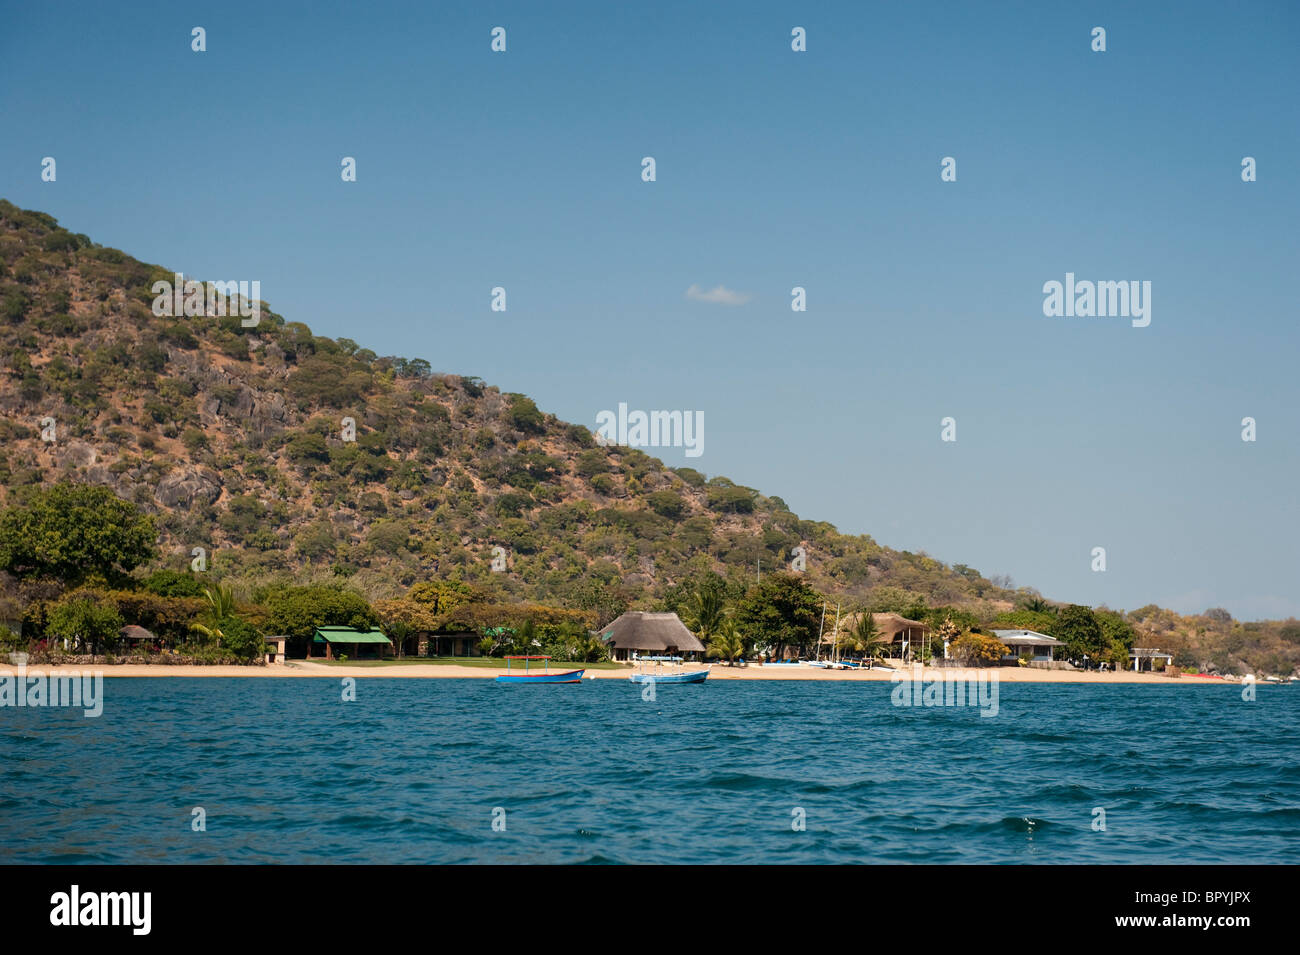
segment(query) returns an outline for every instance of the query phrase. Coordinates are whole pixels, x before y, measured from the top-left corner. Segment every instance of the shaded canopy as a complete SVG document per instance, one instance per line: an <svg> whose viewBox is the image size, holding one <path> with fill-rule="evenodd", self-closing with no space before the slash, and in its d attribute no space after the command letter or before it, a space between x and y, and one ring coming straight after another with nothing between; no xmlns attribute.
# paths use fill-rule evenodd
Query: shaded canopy
<svg viewBox="0 0 1300 955"><path fill-rule="evenodd" d="M624 613L601 631L601 638L614 648L642 651L705 651L704 645L682 622L675 612L658 613L631 611Z"/></svg>
<svg viewBox="0 0 1300 955"><path fill-rule="evenodd" d="M390 639L378 630L363 631L348 627L338 626L322 626L315 629L314 642L319 643L364 644L391 644Z"/></svg>

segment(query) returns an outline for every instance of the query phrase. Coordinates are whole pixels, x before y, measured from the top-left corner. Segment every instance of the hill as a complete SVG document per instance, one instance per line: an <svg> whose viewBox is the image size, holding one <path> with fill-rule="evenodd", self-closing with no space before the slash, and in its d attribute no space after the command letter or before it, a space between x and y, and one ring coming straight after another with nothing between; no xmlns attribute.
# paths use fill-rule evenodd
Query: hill
<svg viewBox="0 0 1300 955"><path fill-rule="evenodd" d="M445 579L488 585L504 599L590 607L595 592L614 606L675 606L684 582L712 569L739 592L758 572L786 567L801 553L808 584L844 604L917 614L933 607L958 608L973 621L988 622L1037 596L967 567L888 547L793 514L781 498L688 468L672 468L634 448L600 446L586 427L558 421L525 396L503 391L472 376L435 372L427 359L380 356L352 340L323 337L260 304L257 325L249 327L223 295L187 316L158 315L156 282L173 283L175 274L63 229L52 217L0 201L0 505L19 505L30 489L67 481L105 486L157 518L161 568L184 569L200 547L213 575L249 593L274 581L344 580L372 601L395 597L422 581ZM1127 620L1166 649L1187 650L1226 669L1265 665L1276 671L1300 661L1300 623L1239 624L1145 608Z"/></svg>

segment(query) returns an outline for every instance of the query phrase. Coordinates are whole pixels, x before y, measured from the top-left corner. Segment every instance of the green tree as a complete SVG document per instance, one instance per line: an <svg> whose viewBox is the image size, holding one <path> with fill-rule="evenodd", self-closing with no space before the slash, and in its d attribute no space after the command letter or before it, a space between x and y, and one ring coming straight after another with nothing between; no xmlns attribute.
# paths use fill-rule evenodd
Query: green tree
<svg viewBox="0 0 1300 955"><path fill-rule="evenodd" d="M545 418L532 399L520 394L510 394L507 414L510 422L518 430L533 433L540 433L544 431Z"/></svg>
<svg viewBox="0 0 1300 955"><path fill-rule="evenodd" d="M165 569L150 574L144 581L144 588L154 594L166 597L202 597L205 589L199 578L191 573Z"/></svg>
<svg viewBox="0 0 1300 955"><path fill-rule="evenodd" d="M900 587L889 585L882 585L873 589L869 595L866 609L878 613L896 613L910 619L919 619L927 613L927 601L923 594Z"/></svg>
<svg viewBox="0 0 1300 955"><path fill-rule="evenodd" d="M988 623L985 629L1024 629L1059 637L1059 617L1046 613L1024 609L1000 613Z"/></svg>
<svg viewBox="0 0 1300 955"><path fill-rule="evenodd" d="M259 659L265 648L265 641L261 633L249 623L237 617L231 616L218 620L216 628L220 635L218 641L220 646L241 659L250 661Z"/></svg>
<svg viewBox="0 0 1300 955"><path fill-rule="evenodd" d="M685 502L679 495L672 491L662 490L650 493L646 498L647 503L652 510L661 516L674 520L680 518L685 511Z"/></svg>
<svg viewBox="0 0 1300 955"><path fill-rule="evenodd" d="M289 635L297 652L301 652L312 637L316 628L322 626L347 626L366 630L378 623L375 613L365 598L356 592L328 586L311 586L280 589L267 595L265 601L268 612L266 625L268 633Z"/></svg>
<svg viewBox="0 0 1300 955"><path fill-rule="evenodd" d="M408 594L408 599L424 606L432 613L445 616L460 606L481 599L482 595L478 593L469 585L459 581L435 580L418 583L412 586Z"/></svg>
<svg viewBox="0 0 1300 955"><path fill-rule="evenodd" d="M571 590L570 597L572 604L581 609L594 611L598 625L602 627L626 611L631 602L631 596L626 587L617 581L606 582L590 577L576 584Z"/></svg>
<svg viewBox="0 0 1300 955"><path fill-rule="evenodd" d="M102 650L109 651L116 649L124 621L114 606L100 602L88 594L72 593L59 600L50 610L46 631L46 637L64 641L66 647L75 652L98 653Z"/></svg>
<svg viewBox="0 0 1300 955"><path fill-rule="evenodd" d="M1060 610L1053 635L1064 642L1066 657L1080 659L1086 654L1092 662L1101 659L1109 649L1109 642L1092 610L1088 607L1080 605L1070 605Z"/></svg>
<svg viewBox="0 0 1300 955"><path fill-rule="evenodd" d="M1045 600L1038 593L1030 592L1023 597L1019 604L1019 608L1030 612L1051 615L1055 613L1056 608Z"/></svg>
<svg viewBox="0 0 1300 955"><path fill-rule="evenodd" d="M713 635L719 632L725 617L725 611L723 593L719 586L713 585L707 579L698 582L686 608L686 624L706 645Z"/></svg>
<svg viewBox="0 0 1300 955"><path fill-rule="evenodd" d="M888 644L881 633L872 613L864 611L860 613L852 628L842 630L839 639L839 647L841 651L863 654L867 659L883 658Z"/></svg>
<svg viewBox="0 0 1300 955"><path fill-rule="evenodd" d="M802 652L817 640L821 608L821 598L800 575L787 572L775 572L767 575L749 590L738 606L736 613L737 624L756 647L772 649L778 656L783 656L786 647L796 647Z"/></svg>
<svg viewBox="0 0 1300 955"><path fill-rule="evenodd" d="M1115 643L1124 647L1125 653L1133 647L1136 636L1136 632L1122 614L1108 609L1100 608L1093 610L1093 615L1099 626L1105 639L1109 643Z"/></svg>
<svg viewBox="0 0 1300 955"><path fill-rule="evenodd" d="M746 642L734 620L722 620L707 642L707 656L725 659L731 665L740 656L746 653Z"/></svg>
<svg viewBox="0 0 1300 955"><path fill-rule="evenodd" d="M157 531L153 520L132 503L120 499L107 487L63 483L34 493L19 505L0 513L0 569L20 578L51 578L72 587L92 579L119 581L141 564L155 556Z"/></svg>
<svg viewBox="0 0 1300 955"><path fill-rule="evenodd" d="M204 588L203 595L207 605L202 623L196 622L191 625L191 629L201 634L210 641L221 642L225 636L222 625L225 621L234 619L235 602L233 593L229 587L219 584L214 587Z"/></svg>

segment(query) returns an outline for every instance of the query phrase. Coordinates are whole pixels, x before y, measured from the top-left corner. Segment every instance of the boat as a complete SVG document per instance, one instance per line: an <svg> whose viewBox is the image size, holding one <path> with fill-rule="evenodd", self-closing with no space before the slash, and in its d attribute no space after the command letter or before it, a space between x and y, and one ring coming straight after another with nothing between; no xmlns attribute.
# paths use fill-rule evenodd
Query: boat
<svg viewBox="0 0 1300 955"><path fill-rule="evenodd" d="M549 656L541 655L520 655L518 656L506 656L507 673L499 675L494 679L499 683L520 684L549 684L580 683L585 670L581 669L559 672L549 672ZM530 672L530 662L535 660L545 661L543 672L534 673ZM511 672L511 661L524 660L524 673Z"/></svg>
<svg viewBox="0 0 1300 955"><path fill-rule="evenodd" d="M704 670L690 671L670 669L666 672L650 672L646 669L629 675L629 681L638 684L674 684L703 683L710 673L707 666ZM683 658L679 656L634 657L636 662L643 664L654 663L657 669L666 664L673 668L683 663Z"/></svg>

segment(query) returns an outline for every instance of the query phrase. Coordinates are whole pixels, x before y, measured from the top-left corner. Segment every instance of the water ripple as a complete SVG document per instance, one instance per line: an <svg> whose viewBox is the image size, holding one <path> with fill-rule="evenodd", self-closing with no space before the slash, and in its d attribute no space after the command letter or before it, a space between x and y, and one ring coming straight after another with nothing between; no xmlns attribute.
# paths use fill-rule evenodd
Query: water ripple
<svg viewBox="0 0 1300 955"><path fill-rule="evenodd" d="M618 680L567 687L508 687L481 680L363 679L355 702L343 703L332 680L107 679L105 714L96 720L60 709L0 709L0 863L871 863L1089 863L1290 862L1300 843L1300 691L1267 687L1249 704L1231 687L1001 685L998 717L982 718L977 708L895 707L887 684L731 682L661 689L652 703ZM206 829L193 829L194 808L204 809Z"/></svg>

